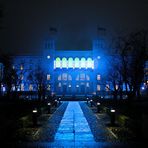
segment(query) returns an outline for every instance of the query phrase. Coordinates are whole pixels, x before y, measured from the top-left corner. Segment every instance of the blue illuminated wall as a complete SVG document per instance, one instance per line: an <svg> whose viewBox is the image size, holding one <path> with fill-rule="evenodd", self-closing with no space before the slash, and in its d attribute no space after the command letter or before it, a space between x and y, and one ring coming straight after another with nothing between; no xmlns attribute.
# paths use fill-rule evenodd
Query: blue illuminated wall
<svg viewBox="0 0 148 148"><path fill-rule="evenodd" d="M42 69L43 69L46 76L46 89L51 93L55 93L58 95L92 95L97 93L101 91L101 90L105 90L105 86L103 83L102 75L105 71L106 70L104 57L102 53L100 51L98 45L96 45L96 40L92 45L92 49L80 50L56 50L55 42L52 40L48 40L50 41L46 41L44 47L43 54L39 56L18 56L14 57L13 64L18 73L18 74L23 76L23 79L21 81L22 84L20 89L18 90L27 91L36 91L37 89L36 85L28 79L29 74L33 72L39 64ZM23 67L22 69L20 68ZM99 79L97 78L100 77Z"/></svg>

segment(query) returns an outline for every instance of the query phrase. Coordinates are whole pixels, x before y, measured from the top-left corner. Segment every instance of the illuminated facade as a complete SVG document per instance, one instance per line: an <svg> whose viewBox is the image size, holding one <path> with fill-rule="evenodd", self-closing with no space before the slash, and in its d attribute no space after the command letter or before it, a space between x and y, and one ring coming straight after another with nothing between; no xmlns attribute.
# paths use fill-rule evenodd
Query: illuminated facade
<svg viewBox="0 0 148 148"><path fill-rule="evenodd" d="M101 61L102 57L101 57L98 49L97 44L98 41L94 41L93 44L92 49L88 50L56 50L55 48L54 41L49 40L45 42L45 48L42 56L18 56L14 58L14 65L13 63L14 68L18 71L19 71L19 75L21 75L21 84L19 88L19 90L24 91L36 91L37 87L32 83L30 81L28 78L29 73L30 73L39 65L43 68L46 75L46 83L47 89L50 93L54 93L58 95L92 95L103 90L105 90L105 86L101 86L101 72L103 68L103 64Z"/></svg>
<svg viewBox="0 0 148 148"><path fill-rule="evenodd" d="M13 69L15 69L18 75L17 82L17 87L14 85L12 85L12 91L16 91L15 90L23 92L32 92L36 93L39 87L37 86L38 81L42 81L44 84L46 90L46 94L55 94L61 96L89 96L93 95L106 96L110 96L112 92L114 86L110 81L105 78L109 73L107 72L111 59L115 59L116 56L114 54L114 58L110 58L113 56L105 56L99 51L102 51L100 44L98 40L94 41L92 45L92 49L86 50L57 50L54 44L54 40L45 41L43 53L41 56L13 56ZM143 89L147 88L148 79L147 76L147 69L148 65L146 64L144 82L144 86L142 86L142 90ZM38 78L33 74L39 71L38 67L40 67L43 71ZM3 66L1 63L0 68L0 77L3 78ZM36 80L41 76L43 80ZM114 88L118 89L118 82ZM2 91L4 86L1 86ZM123 84L123 90L125 90ZM31 79L30 74L32 77Z"/></svg>

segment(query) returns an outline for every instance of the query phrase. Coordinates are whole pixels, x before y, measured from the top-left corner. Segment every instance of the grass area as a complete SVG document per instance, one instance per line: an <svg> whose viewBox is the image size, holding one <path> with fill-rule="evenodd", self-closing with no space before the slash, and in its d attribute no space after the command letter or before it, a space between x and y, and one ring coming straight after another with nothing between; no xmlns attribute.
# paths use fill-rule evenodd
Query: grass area
<svg viewBox="0 0 148 148"><path fill-rule="evenodd" d="M100 102L101 104L100 109L101 107L101 112L99 113L104 113L108 116L110 117L110 110L111 108L115 109L116 113L115 114L116 124L117 122L116 126L109 126L108 129L116 135L120 141L142 141L140 140L146 141L148 138L147 134L146 134L148 131L147 125L148 121L148 100L143 99L139 100L133 99L133 102L129 102L128 100L114 100L112 99L100 100L97 99L93 101L95 108L97 102ZM91 108L94 112L94 107L92 107ZM96 107L95 114L97 109Z"/></svg>
<svg viewBox="0 0 148 148"><path fill-rule="evenodd" d="M30 138L31 135L35 133L38 128L34 127L33 128L32 115L32 111L35 107L36 108L38 109L37 118L40 118L40 123L41 123L46 120L40 117L44 111L45 112L47 113L47 101L42 102L34 101L18 100L13 99L9 100L1 100L0 103L0 116L1 114L0 121L0 139L4 141L8 141L17 140L24 138L24 140ZM55 102L51 101L52 107L52 111L53 113L55 107L53 103Z"/></svg>

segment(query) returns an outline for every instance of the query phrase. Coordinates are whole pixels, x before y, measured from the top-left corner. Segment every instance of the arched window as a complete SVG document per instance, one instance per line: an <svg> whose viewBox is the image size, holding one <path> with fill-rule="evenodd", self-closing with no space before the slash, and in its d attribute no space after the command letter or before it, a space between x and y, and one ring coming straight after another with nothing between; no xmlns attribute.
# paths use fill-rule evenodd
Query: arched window
<svg viewBox="0 0 148 148"><path fill-rule="evenodd" d="M88 58L87 61L87 68L93 68L93 62L91 58Z"/></svg>
<svg viewBox="0 0 148 148"><path fill-rule="evenodd" d="M85 58L81 58L81 68L85 68L86 66L86 62Z"/></svg>
<svg viewBox="0 0 148 148"><path fill-rule="evenodd" d="M59 82L61 79L62 79L60 74L58 77Z"/></svg>
<svg viewBox="0 0 148 148"><path fill-rule="evenodd" d="M73 68L73 58L69 58L68 61L68 68Z"/></svg>
<svg viewBox="0 0 148 148"><path fill-rule="evenodd" d="M75 68L79 68L80 67L79 62L79 58L75 58Z"/></svg>
<svg viewBox="0 0 148 148"><path fill-rule="evenodd" d="M61 61L59 57L57 57L55 61L55 68L60 68L61 66Z"/></svg>
<svg viewBox="0 0 148 148"><path fill-rule="evenodd" d="M63 73L62 76L62 80L67 81L67 73Z"/></svg>
<svg viewBox="0 0 148 148"><path fill-rule="evenodd" d="M71 75L68 75L68 80L70 80L71 82L72 78Z"/></svg>
<svg viewBox="0 0 148 148"><path fill-rule="evenodd" d="M67 59L66 58L62 58L62 68L67 68Z"/></svg>
<svg viewBox="0 0 148 148"><path fill-rule="evenodd" d="M86 76L86 80L89 81L90 81L90 78L87 74Z"/></svg>

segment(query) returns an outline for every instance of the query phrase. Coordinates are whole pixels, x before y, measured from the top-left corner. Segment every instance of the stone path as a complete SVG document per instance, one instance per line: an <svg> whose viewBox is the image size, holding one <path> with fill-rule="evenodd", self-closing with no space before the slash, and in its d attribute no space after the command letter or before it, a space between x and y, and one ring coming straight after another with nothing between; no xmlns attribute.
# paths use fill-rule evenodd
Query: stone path
<svg viewBox="0 0 148 148"><path fill-rule="evenodd" d="M9 148L13 147L18 148L141 148L145 147L144 144L138 143L123 143L116 141L108 140L108 134L105 128L102 124L101 119L97 119L93 112L90 110L84 102L78 102L74 101L76 102L63 103L57 110L49 120L46 125L43 126L43 133L41 134L41 138L39 141L33 142L24 142L18 143L15 145L11 143L5 143L5 147L9 147Z"/></svg>
<svg viewBox="0 0 148 148"><path fill-rule="evenodd" d="M69 102L69 103L62 119L59 127L57 132L55 136L55 142L60 141L64 141L62 140L69 141L88 141L94 142L94 138L92 134L87 121L78 102Z"/></svg>

